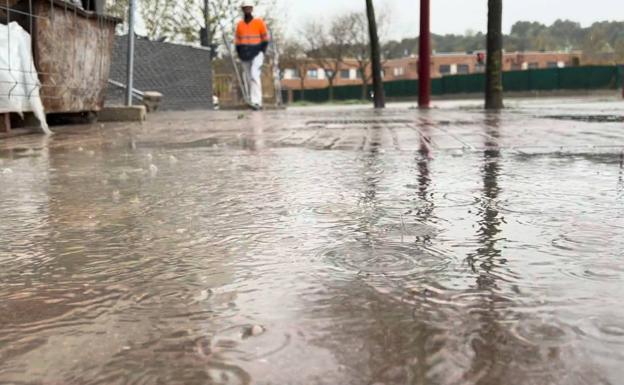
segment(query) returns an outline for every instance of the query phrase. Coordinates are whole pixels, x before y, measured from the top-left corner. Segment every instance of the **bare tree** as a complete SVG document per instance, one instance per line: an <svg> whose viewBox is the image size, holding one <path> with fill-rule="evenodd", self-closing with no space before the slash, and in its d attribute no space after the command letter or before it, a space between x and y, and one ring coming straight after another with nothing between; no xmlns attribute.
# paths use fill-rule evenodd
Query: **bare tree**
<svg viewBox="0 0 624 385"><path fill-rule="evenodd" d="M199 38L199 31L204 25L202 18L203 13L200 4L200 0L189 0L187 4L182 4L175 0L137 0L138 15L145 29L143 33L152 40L168 40L192 42L196 42ZM125 18L127 11L129 0L117 0L115 1L109 1L107 5L107 12L120 17Z"/></svg>
<svg viewBox="0 0 624 385"><path fill-rule="evenodd" d="M373 77L374 97L374 104L375 108L385 108L385 99L382 75L381 60L381 53L377 23L373 2L372 0L367 0L366 3L368 23L369 27L371 56Z"/></svg>
<svg viewBox="0 0 624 385"><path fill-rule="evenodd" d="M485 104L485 108L497 110L503 108L503 84L502 79L503 39L502 28L503 0L488 0L488 22L487 45L486 80Z"/></svg>
<svg viewBox="0 0 624 385"><path fill-rule="evenodd" d="M233 35L237 19L241 17L240 0L187 0L183 1L173 0L138 0L139 15L145 27L145 35L152 40L165 40L192 43L199 43L202 30L208 28L208 36L212 38L212 43L220 41L225 37L229 41L233 41ZM128 0L107 0L107 12L124 18L128 5ZM261 8L273 10L277 0L256 0L255 3ZM267 18L267 23L273 27L276 23L276 19Z"/></svg>
<svg viewBox="0 0 624 385"><path fill-rule="evenodd" d="M280 68L283 74L286 69L293 69L297 72L300 85L301 99L304 99L305 95L305 82L307 78L307 73L309 61L304 48L299 42L293 41L288 41L283 47L281 51L281 57Z"/></svg>
<svg viewBox="0 0 624 385"><path fill-rule="evenodd" d="M350 49L350 31L353 27L353 19L346 15L335 18L327 30L322 24L314 22L309 23L306 27L304 33L306 37L306 41L308 56L313 59L316 64L323 69L329 84L329 100L333 102L334 96L334 86L336 78Z"/></svg>
<svg viewBox="0 0 624 385"><path fill-rule="evenodd" d="M362 80L362 100L367 98L368 83L370 85L372 78L370 37L370 33L367 15L366 13L356 13L348 15L353 19L352 23L353 27L350 32L350 54L357 62L357 71ZM376 17L377 25L377 29L381 40L383 40L382 36L385 34L386 18L387 13L382 13ZM384 59L382 56L382 66Z"/></svg>

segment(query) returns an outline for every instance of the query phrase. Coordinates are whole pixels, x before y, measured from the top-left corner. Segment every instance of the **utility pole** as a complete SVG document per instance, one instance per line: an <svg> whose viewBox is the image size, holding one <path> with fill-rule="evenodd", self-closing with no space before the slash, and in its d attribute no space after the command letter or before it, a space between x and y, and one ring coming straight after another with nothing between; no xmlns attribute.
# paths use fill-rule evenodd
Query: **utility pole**
<svg viewBox="0 0 624 385"><path fill-rule="evenodd" d="M203 45L209 48L210 52L208 62L207 64L210 75L208 81L206 85L208 90L208 95L207 106L210 110L214 109L213 97L214 91L213 70L213 56L215 49L213 45L213 40L210 16L210 0L204 0L204 5L203 9L204 17L204 31L205 35L201 39Z"/></svg>
<svg viewBox="0 0 624 385"><path fill-rule="evenodd" d="M127 61L127 68L126 91L126 99L125 101L127 106L132 106L133 102L133 81L134 63L135 23L136 0L129 0L128 19L128 38Z"/></svg>
<svg viewBox="0 0 624 385"><path fill-rule="evenodd" d="M419 90L419 108L430 108L431 92L431 40L430 17L430 0L420 0L420 24L419 47L419 67L418 74Z"/></svg>
<svg viewBox="0 0 624 385"><path fill-rule="evenodd" d="M374 107L380 109L385 107L385 99L381 63L381 52L376 19L373 0L366 0L367 16L368 20L370 40L371 58L373 77L374 101ZM363 74L362 77L366 83L366 76Z"/></svg>
<svg viewBox="0 0 624 385"><path fill-rule="evenodd" d="M488 0L488 22L487 45L486 81L485 100L485 108L488 109L498 110L504 108L503 99L503 83L502 76L503 54L503 40L502 27L503 5L503 0Z"/></svg>

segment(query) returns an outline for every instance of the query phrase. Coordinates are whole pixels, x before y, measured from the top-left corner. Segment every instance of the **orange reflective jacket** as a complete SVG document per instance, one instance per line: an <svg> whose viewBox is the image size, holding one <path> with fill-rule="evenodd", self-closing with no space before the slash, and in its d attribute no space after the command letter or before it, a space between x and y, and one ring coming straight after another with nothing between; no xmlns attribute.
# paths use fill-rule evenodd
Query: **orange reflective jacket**
<svg viewBox="0 0 624 385"><path fill-rule="evenodd" d="M264 21L259 18L254 18L248 24L243 20L239 21L236 31L236 45L246 45L255 46L269 41L269 36L267 27Z"/></svg>

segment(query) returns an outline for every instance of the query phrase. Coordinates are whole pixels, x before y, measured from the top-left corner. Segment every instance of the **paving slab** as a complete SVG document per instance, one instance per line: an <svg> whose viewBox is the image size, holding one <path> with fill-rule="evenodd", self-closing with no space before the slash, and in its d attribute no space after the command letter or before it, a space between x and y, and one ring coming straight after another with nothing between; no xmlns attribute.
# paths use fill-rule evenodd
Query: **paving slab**
<svg viewBox="0 0 624 385"><path fill-rule="evenodd" d="M501 113L485 113L476 102L444 102L425 112L403 103L378 112L366 107L318 107L258 112L200 111L152 114L147 122L114 123L56 128L54 136L29 135L0 140L0 383L339 384L617 384L624 375L624 262L624 151L623 102L616 100L511 100Z"/></svg>

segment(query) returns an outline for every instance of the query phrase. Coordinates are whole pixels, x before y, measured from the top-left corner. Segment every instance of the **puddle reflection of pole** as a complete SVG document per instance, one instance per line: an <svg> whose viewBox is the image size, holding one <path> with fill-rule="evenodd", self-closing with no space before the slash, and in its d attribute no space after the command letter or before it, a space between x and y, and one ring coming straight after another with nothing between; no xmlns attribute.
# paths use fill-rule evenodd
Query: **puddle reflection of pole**
<svg viewBox="0 0 624 385"><path fill-rule="evenodd" d="M431 143L431 131L432 121L427 117L420 120L420 145L417 158L418 176L418 189L419 205L416 211L416 217L419 222L425 223L431 219L435 206L430 194L430 189L432 180L431 176L430 163L433 158ZM431 368L428 364L428 350L425 345L425 339L416 348L416 355L417 359L414 370L416 374L417 383L422 384L428 383L428 376ZM424 320L428 320L430 316L426 310L419 306L414 309L413 315L415 319ZM433 335L434 333L425 322L422 326L422 336ZM424 243L431 241L431 235L423 235L420 240ZM423 110L424 115L429 111Z"/></svg>
<svg viewBox="0 0 624 385"><path fill-rule="evenodd" d="M624 195L624 150L620 155L620 167L618 185L617 191L618 191L617 195L618 199L621 199Z"/></svg>
<svg viewBox="0 0 624 385"><path fill-rule="evenodd" d="M419 177L418 176L419 196L421 205L417 210L416 215L419 221L425 222L430 219L435 206L430 196L429 192L431 183L430 168L430 162L433 158L431 146L431 136L430 131L432 124L429 119L421 119L420 140L419 157L417 158L417 162Z"/></svg>
<svg viewBox="0 0 624 385"><path fill-rule="evenodd" d="M525 383L534 374L533 365L541 369L546 362L554 368L558 368L559 348L548 349L546 357L540 348L522 343L512 336L509 327L511 320L522 322L523 314L512 314L514 306L509 296L501 294L501 288L497 286L502 279L495 272L506 264L502 251L501 227L505 220L495 205L502 191L498 180L501 174L500 123L500 116L496 113L487 116L485 121L486 137L482 169L483 189L483 197L479 213L480 217L477 236L480 246L473 255L468 257L468 263L477 276L476 281L477 300L471 306L470 313L474 315L477 323L475 341L472 346L474 353L470 367L464 375L464 383L501 383L501 372L508 376L514 376L519 383ZM517 368L509 364L514 360L504 357L524 357L527 361L524 367Z"/></svg>
<svg viewBox="0 0 624 385"><path fill-rule="evenodd" d="M260 151L266 148L266 143L264 129L265 125L264 114L260 113L253 113L251 116L251 128L247 137L243 139L241 144L243 148L253 151Z"/></svg>
<svg viewBox="0 0 624 385"><path fill-rule="evenodd" d="M503 299L495 292L497 288L497 281L493 272L497 262L501 262L501 250L498 244L498 235L502 221L495 205L501 190L498 183L498 179L501 169L499 162L501 154L498 140L500 136L499 129L499 117L496 113L486 117L485 125L486 136L482 170L483 190L482 202L479 211L480 217L477 236L480 246L474 254L468 256L467 261L472 269L477 275L476 284L481 294L478 301L474 305L479 325L478 332L480 343L474 346L475 354L470 368L465 375L466 382L472 381L477 376L486 382L493 379L488 377L497 375L491 369L504 353L500 351L500 337L505 333L501 326L501 315L498 310L499 304Z"/></svg>
<svg viewBox="0 0 624 385"><path fill-rule="evenodd" d="M380 216L377 199L379 179L379 175L377 171L380 165L380 151L381 143L380 132L381 128L377 126L373 126L368 129L371 135L367 139L368 147L364 148L361 160L363 163L362 174L363 190L358 200L358 206L360 210L366 211L366 215L360 215L357 227L357 232L363 235L361 242L369 247L374 247L376 241L373 230Z"/></svg>
<svg viewBox="0 0 624 385"><path fill-rule="evenodd" d="M497 244L502 220L499 212L495 205L501 190L498 183L498 179L501 169L499 162L501 154L498 140L500 136L499 129L499 117L496 113L486 117L485 127L486 127L485 144L482 173L483 185L483 195L482 204L478 211L481 216L478 229L478 237L482 246L474 254L468 257L468 262L474 272L478 274L477 285L481 288L489 288L495 286L495 281L491 274L496 262L501 258L501 251Z"/></svg>
<svg viewBox="0 0 624 385"><path fill-rule="evenodd" d="M377 126L373 126L371 129L371 135L369 147L364 159L365 163L365 171L367 174L364 179L365 187L364 195L360 202L363 203L367 206L374 208L370 215L378 216L377 207L377 192L379 181L378 169L380 164L380 159L379 159L381 143L381 127ZM367 223L363 226L369 229L377 222L377 218L367 218ZM370 234L370 231L366 230L366 234Z"/></svg>

